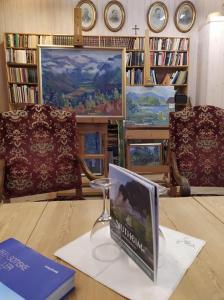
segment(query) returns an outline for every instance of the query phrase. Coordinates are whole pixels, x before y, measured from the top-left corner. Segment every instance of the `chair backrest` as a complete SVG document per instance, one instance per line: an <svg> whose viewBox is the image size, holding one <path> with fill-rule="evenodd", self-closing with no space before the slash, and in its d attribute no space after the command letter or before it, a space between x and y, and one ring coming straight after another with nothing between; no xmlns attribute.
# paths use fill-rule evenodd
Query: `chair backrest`
<svg viewBox="0 0 224 300"><path fill-rule="evenodd" d="M0 159L4 159L6 164L5 170L4 193L7 198L57 191L76 188L81 189L81 174L78 161L75 159L78 153L77 136L77 127L75 114L70 112L61 110L45 105L30 105L21 110L5 112L0 114Z"/></svg>
<svg viewBox="0 0 224 300"><path fill-rule="evenodd" d="M196 106L191 108L187 107L180 112L170 113L170 150L175 152L177 164L180 174L184 176L188 179L191 186L220 186L224 187L224 109L219 108L212 106ZM171 171L171 182L175 182Z"/></svg>

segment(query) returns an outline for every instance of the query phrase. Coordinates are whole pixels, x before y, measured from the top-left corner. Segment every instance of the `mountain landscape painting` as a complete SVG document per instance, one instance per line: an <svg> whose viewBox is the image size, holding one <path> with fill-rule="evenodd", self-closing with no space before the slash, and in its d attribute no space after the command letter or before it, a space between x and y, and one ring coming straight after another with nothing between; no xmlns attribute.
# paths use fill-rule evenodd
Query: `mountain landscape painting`
<svg viewBox="0 0 224 300"><path fill-rule="evenodd" d="M133 124L147 124L155 126L168 126L169 122L169 112L174 111L175 107L174 101L175 91L173 86L169 86L139 87L128 86L126 90L126 122Z"/></svg>
<svg viewBox="0 0 224 300"><path fill-rule="evenodd" d="M75 111L78 116L113 116L117 117L123 115L122 102L123 81L122 74L122 70L123 50L115 49L92 49L88 48L84 49L45 47L39 47L41 91L42 103L62 108L70 109Z"/></svg>

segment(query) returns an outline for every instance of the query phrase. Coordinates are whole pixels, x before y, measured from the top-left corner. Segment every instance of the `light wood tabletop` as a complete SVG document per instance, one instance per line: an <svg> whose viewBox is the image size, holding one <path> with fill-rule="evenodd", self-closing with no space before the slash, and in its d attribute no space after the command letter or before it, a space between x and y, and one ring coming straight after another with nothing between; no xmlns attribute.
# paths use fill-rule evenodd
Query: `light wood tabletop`
<svg viewBox="0 0 224 300"><path fill-rule="evenodd" d="M224 300L224 263L223 259L224 247L224 226L223 222L224 210L224 197L190 197L188 198L162 198L160 201L160 224L196 237L206 241L206 245L199 254L170 298L172 300ZM102 206L102 200L85 200L81 201L41 202L5 204L0 206L0 235L1 241L12 236L17 239L50 258L60 261L52 254L58 249L74 239L90 230L93 223L100 213ZM81 300L92 299L96 300L107 299L125 299L119 295L83 273L77 270L75 281L76 290L70 294L67 298L69 300L77 299Z"/></svg>

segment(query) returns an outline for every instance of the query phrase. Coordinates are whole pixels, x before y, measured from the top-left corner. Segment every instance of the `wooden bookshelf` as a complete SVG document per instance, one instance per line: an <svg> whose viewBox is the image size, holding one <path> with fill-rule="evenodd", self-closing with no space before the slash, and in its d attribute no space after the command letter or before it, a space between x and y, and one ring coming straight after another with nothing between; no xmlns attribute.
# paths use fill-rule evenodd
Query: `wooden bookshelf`
<svg viewBox="0 0 224 300"><path fill-rule="evenodd" d="M174 86L180 93L187 94L188 81L189 55L189 38L169 37L130 36L99 36L83 36L83 45L94 47L122 47L126 48L127 57L126 66L126 82L128 86L135 86L170 85ZM16 68L33 69L38 67L36 48L37 44L68 45L73 45L74 39L74 35L56 34L52 35L48 34L20 33L5 33L5 40L6 66L7 70L9 98L10 108L16 108L17 103L34 103L38 101L38 90L29 89L30 86L38 86L38 82L23 80L13 80L10 76L10 68ZM24 85L24 90L20 87Z"/></svg>
<svg viewBox="0 0 224 300"><path fill-rule="evenodd" d="M52 35L48 34L20 33L10 33L5 33L4 40L5 49L6 65L7 76L8 82L8 88L9 108L12 109L21 108L25 104L34 103L38 103L38 95L37 56L36 49L38 44L52 44Z"/></svg>
<svg viewBox="0 0 224 300"><path fill-rule="evenodd" d="M148 41L149 41L150 66L148 68L150 73L151 81L154 85L170 85L174 87L179 93L187 95L188 79L189 57L189 38L165 37L150 37ZM144 67L147 68L146 64Z"/></svg>

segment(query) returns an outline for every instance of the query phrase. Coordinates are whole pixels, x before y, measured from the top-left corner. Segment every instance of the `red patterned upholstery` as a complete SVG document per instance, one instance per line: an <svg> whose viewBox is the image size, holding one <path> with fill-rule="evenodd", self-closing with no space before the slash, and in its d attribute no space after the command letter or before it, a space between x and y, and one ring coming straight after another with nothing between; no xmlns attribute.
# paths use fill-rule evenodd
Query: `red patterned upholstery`
<svg viewBox="0 0 224 300"><path fill-rule="evenodd" d="M224 111L223 109L211 106L195 106L195 107L186 108L182 111L173 113L170 113L170 148L176 155L177 164L180 174L187 178L191 186L209 186L224 187ZM171 185L177 185L173 176L171 171Z"/></svg>
<svg viewBox="0 0 224 300"><path fill-rule="evenodd" d="M23 110L11 111L0 114L0 159L4 159L6 163L4 187L4 195L8 198L56 191L76 188L81 189L81 174L78 162L76 158L77 151L76 118L74 113L61 110L49 106L41 105L32 105L24 108Z"/></svg>

